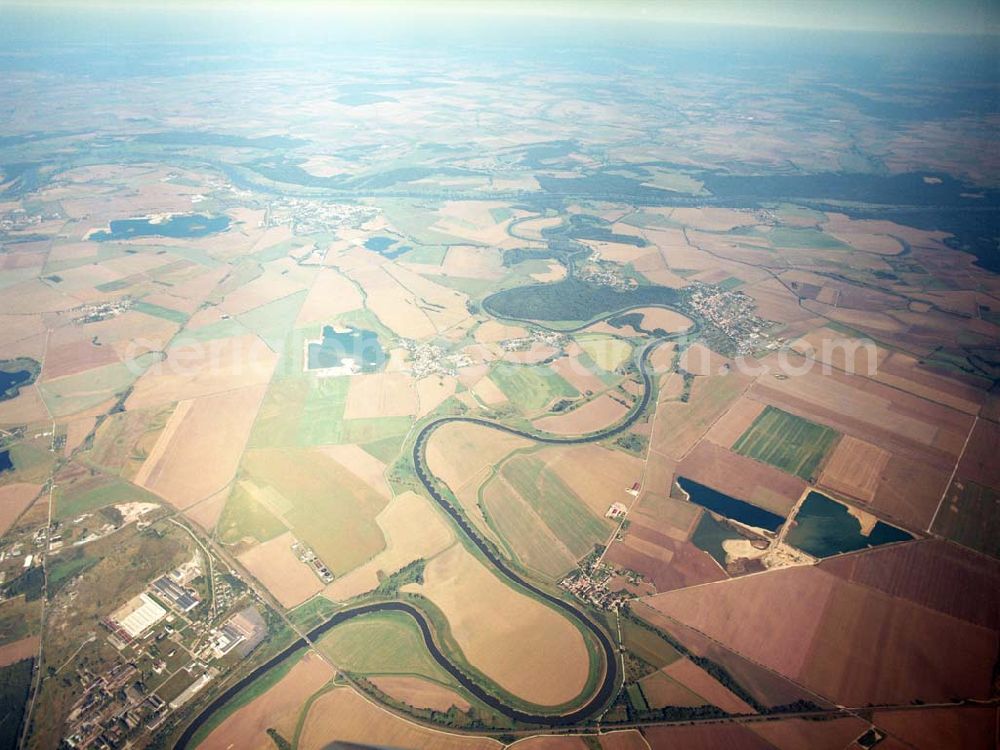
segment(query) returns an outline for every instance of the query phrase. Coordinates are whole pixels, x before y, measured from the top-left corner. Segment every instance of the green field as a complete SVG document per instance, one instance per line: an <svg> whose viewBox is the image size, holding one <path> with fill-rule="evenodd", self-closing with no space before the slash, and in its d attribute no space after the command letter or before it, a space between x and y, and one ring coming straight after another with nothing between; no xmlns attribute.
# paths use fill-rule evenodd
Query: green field
<svg viewBox="0 0 1000 750"><path fill-rule="evenodd" d="M336 575L342 575L366 561L385 547L385 540L374 518L387 505L387 499L332 459L317 451L305 449L276 449L247 452L242 467L243 475L275 499L275 504L282 504L280 511L296 537L308 544Z"/></svg>
<svg viewBox="0 0 1000 750"><path fill-rule="evenodd" d="M946 494L946 501L934 521L933 531L966 546L1000 559L1000 492L967 480L956 480Z"/></svg>
<svg viewBox="0 0 1000 750"><path fill-rule="evenodd" d="M0 668L0 708L2 712L0 722L0 747L9 748L16 747L24 716L32 679L33 659L27 659Z"/></svg>
<svg viewBox="0 0 1000 750"><path fill-rule="evenodd" d="M226 503L217 526L217 532L222 543L235 544L246 538L253 538L262 543L287 531L285 525L260 503L251 494L241 483L237 483Z"/></svg>
<svg viewBox="0 0 1000 750"><path fill-rule="evenodd" d="M300 310L308 292L303 290L265 304L238 316L238 321L256 333L273 349L277 350L284 345L288 333L293 327Z"/></svg>
<svg viewBox="0 0 1000 750"><path fill-rule="evenodd" d="M186 322L189 316L188 314L181 311L176 310L145 302L139 301L132 304L132 309L138 312L170 321L175 323L182 324Z"/></svg>
<svg viewBox="0 0 1000 750"><path fill-rule="evenodd" d="M838 439L839 433L827 427L820 425L768 405L732 447L735 452L771 465L811 482L821 463Z"/></svg>
<svg viewBox="0 0 1000 750"><path fill-rule="evenodd" d="M128 482L114 478L98 475L99 476L63 486L57 485L54 495L55 499L54 518L60 520L98 509L108 505L129 502L163 502L159 497Z"/></svg>
<svg viewBox="0 0 1000 750"><path fill-rule="evenodd" d="M349 621L331 630L318 641L318 648L330 657L335 664L348 671L365 674L407 674L420 676L454 687L454 681L433 659L425 646L417 624L406 614L399 612L382 612L365 615Z"/></svg>
<svg viewBox="0 0 1000 750"><path fill-rule="evenodd" d="M680 659L682 655L665 640L652 630L644 627L624 617L621 621L624 644L633 654L652 666L658 669L668 665Z"/></svg>
<svg viewBox="0 0 1000 750"><path fill-rule="evenodd" d="M193 738L192 746L196 746L227 718L233 713L268 691L284 678L291 670L307 653L307 649L301 648L291 654L281 663L269 670L238 693L218 710L212 713L210 717L199 729Z"/></svg>
<svg viewBox="0 0 1000 750"><path fill-rule="evenodd" d="M536 414L557 398L572 398L580 395L578 391L559 375L546 366L515 365L502 362L496 365L491 373L490 377L513 404L524 414Z"/></svg>
<svg viewBox="0 0 1000 750"><path fill-rule="evenodd" d="M546 468L542 460L531 455L519 455L507 462L500 471L501 475L532 509L555 537L562 542L574 558L579 558L592 551L594 545L605 543L611 528L610 523L594 515L584 504L556 475ZM499 523L513 530L514 522L506 520ZM515 534L513 538L520 542L520 537Z"/></svg>
<svg viewBox="0 0 1000 750"><path fill-rule="evenodd" d="M826 249L851 250L850 246L831 236L817 229L779 226L774 228L766 235L771 243L776 247L789 248Z"/></svg>
<svg viewBox="0 0 1000 750"><path fill-rule="evenodd" d="M38 389L48 409L55 418L77 413L99 405L118 394L124 392L136 379L139 373L134 366L130 366L123 363L115 363L42 383Z"/></svg>
<svg viewBox="0 0 1000 750"><path fill-rule="evenodd" d="M532 510L525 500L504 483L494 480L488 487L489 491L484 493L484 504L491 523L511 548L516 558L525 566L552 580L558 580L575 565L575 559L569 551L560 545L554 544L544 524Z"/></svg>
<svg viewBox="0 0 1000 750"><path fill-rule="evenodd" d="M611 336L589 335L577 337L577 342L595 365L608 373L613 372L628 360L632 352L632 347L628 342Z"/></svg>

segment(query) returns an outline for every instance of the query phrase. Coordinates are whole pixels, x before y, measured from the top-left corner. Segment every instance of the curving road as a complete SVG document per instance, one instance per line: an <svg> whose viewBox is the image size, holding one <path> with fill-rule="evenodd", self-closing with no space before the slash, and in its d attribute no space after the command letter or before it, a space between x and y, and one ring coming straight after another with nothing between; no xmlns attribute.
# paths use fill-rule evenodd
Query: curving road
<svg viewBox="0 0 1000 750"><path fill-rule="evenodd" d="M475 417L453 416L442 417L426 424L418 433L411 453L417 477L430 496L452 519L466 537L505 579L567 615L593 636L602 650L604 674L600 685L584 705L570 712L561 714L530 713L511 707L483 688L448 659L435 642L430 623L420 611L408 603L397 601L371 603L339 612L254 670L214 699L186 728L176 744L176 748L187 748L195 734L215 712L238 693L296 651L334 627L357 617L377 612L395 611L407 614L416 621L431 656L472 695L501 714L521 723L558 727L575 725L593 716L603 709L613 697L618 683L619 665L614 645L603 628L573 604L530 583L510 567L489 542L483 539L461 511L443 496L425 462L424 447L434 431L447 424L460 422L474 424L546 444L583 444L606 439L627 430L645 411L652 395L652 376L648 367L649 355L661 343L692 334L693 329L655 339L644 347L636 360L643 384L642 395L622 420L602 430L577 437L565 437L535 433Z"/></svg>

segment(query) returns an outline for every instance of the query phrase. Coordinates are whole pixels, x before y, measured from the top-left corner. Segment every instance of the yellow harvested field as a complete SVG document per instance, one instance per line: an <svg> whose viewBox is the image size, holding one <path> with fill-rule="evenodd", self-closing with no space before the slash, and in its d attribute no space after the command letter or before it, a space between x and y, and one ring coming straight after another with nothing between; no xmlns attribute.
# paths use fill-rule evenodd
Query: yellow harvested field
<svg viewBox="0 0 1000 750"><path fill-rule="evenodd" d="M416 387L418 402L417 417L423 417L430 413L446 400L454 394L457 386L457 379L452 376L428 376L416 381Z"/></svg>
<svg viewBox="0 0 1000 750"><path fill-rule="evenodd" d="M359 446L352 444L339 444L317 448L321 452L332 458L379 493L388 499L392 497L391 490L384 476L386 465Z"/></svg>
<svg viewBox="0 0 1000 750"><path fill-rule="evenodd" d="M691 320L685 316L672 310L655 307L637 308L629 312L642 314L642 328L650 331L660 329L668 333L674 333L687 330L692 324Z"/></svg>
<svg viewBox="0 0 1000 750"><path fill-rule="evenodd" d="M452 246L448 250L441 268L447 276L493 280L501 278L505 272L502 263L502 255L500 251L493 248L470 246Z"/></svg>
<svg viewBox="0 0 1000 750"><path fill-rule="evenodd" d="M530 274L531 278L539 282L545 283L559 281L567 276L567 272L566 267L559 263L549 263L546 272L538 272Z"/></svg>
<svg viewBox="0 0 1000 750"><path fill-rule="evenodd" d="M674 208L669 217L673 222L687 226L714 232L727 232L737 227L753 225L757 222L752 212L748 211L740 211L723 208Z"/></svg>
<svg viewBox="0 0 1000 750"><path fill-rule="evenodd" d="M126 409L132 410L240 389L244 387L261 385L269 382L278 357L269 347L254 334L225 339L183 344L169 348L165 361L156 364L137 380L133 391L126 402Z"/></svg>
<svg viewBox="0 0 1000 750"><path fill-rule="evenodd" d="M285 607L291 609L323 590L323 583L307 564L299 560L291 549L295 539L291 532L287 532L265 542L257 545L238 556L239 560L262 585Z"/></svg>
<svg viewBox="0 0 1000 750"><path fill-rule="evenodd" d="M224 311L231 315L240 315L268 303L302 290L303 286L276 272L269 271L227 295L220 306Z"/></svg>
<svg viewBox="0 0 1000 750"><path fill-rule="evenodd" d="M351 375L343 418L350 419L380 418L415 415L419 407L414 381L411 375L397 372L382 372L378 373Z"/></svg>
<svg viewBox="0 0 1000 750"><path fill-rule="evenodd" d="M542 217L528 219L517 224L515 230L518 235L533 240L543 240L542 230L549 229L559 226L562 222L562 218L558 216Z"/></svg>
<svg viewBox="0 0 1000 750"><path fill-rule="evenodd" d="M520 750L587 750L591 747L582 737L573 735L537 735L519 740L508 747Z"/></svg>
<svg viewBox="0 0 1000 750"><path fill-rule="evenodd" d="M267 733L267 729L273 728L285 737L293 737L300 711L305 702L335 676L335 669L314 651L308 651L285 676L269 689L225 718L198 746L202 750L273 750L274 742Z"/></svg>
<svg viewBox="0 0 1000 750"><path fill-rule="evenodd" d="M67 457L71 455L74 450L81 446L83 442L93 429L96 423L96 417L85 417L80 419L75 419L67 424L66 437L66 441L63 451L63 455Z"/></svg>
<svg viewBox="0 0 1000 750"><path fill-rule="evenodd" d="M19 395L12 399L0 403L0 425L15 425L31 423L50 419L49 411L47 410L38 390L37 383L27 387L21 387Z"/></svg>
<svg viewBox="0 0 1000 750"><path fill-rule="evenodd" d="M541 342L535 341L526 349L517 351L507 352L503 354L504 361L520 364L535 364L551 358L558 353L558 349L554 347Z"/></svg>
<svg viewBox="0 0 1000 750"><path fill-rule="evenodd" d="M427 315L438 331L442 331L466 320L471 316L467 307L468 298L466 294L444 286L395 264L387 264L384 269L405 291L413 295L418 306Z"/></svg>
<svg viewBox="0 0 1000 750"><path fill-rule="evenodd" d="M730 404L740 397L752 383L753 379L734 370L724 375L695 378L688 402L672 401L661 402L657 408L650 445L650 450L674 459L681 459L707 432L728 409Z"/></svg>
<svg viewBox="0 0 1000 750"><path fill-rule="evenodd" d="M494 320L487 320L477 327L475 333L475 340L479 343L493 343L509 339L513 339L526 337L528 333L526 329L520 326L504 324Z"/></svg>
<svg viewBox="0 0 1000 750"><path fill-rule="evenodd" d="M474 395L486 405L491 406L505 403L508 401L507 397L499 387L488 377L483 377L470 389Z"/></svg>
<svg viewBox="0 0 1000 750"><path fill-rule="evenodd" d="M435 431L426 448L428 465L431 471L447 485L456 494L487 468L491 468L512 451L533 445L532 441L520 437L481 426L465 423L449 423Z"/></svg>
<svg viewBox="0 0 1000 750"><path fill-rule="evenodd" d="M538 455L545 459L547 466L597 515L602 517L611 503L618 501L627 502L632 498L625 491L641 479L643 472L643 460L620 451L608 449L594 444L581 445L545 448Z"/></svg>
<svg viewBox="0 0 1000 750"><path fill-rule="evenodd" d="M222 513L232 487L228 486L211 497L187 508L184 512L185 516L199 525L205 530L211 532L215 527Z"/></svg>
<svg viewBox="0 0 1000 750"><path fill-rule="evenodd" d="M583 435L611 425L622 419L630 411L627 406L608 394L604 394L578 408L534 421L533 425L538 429L560 435Z"/></svg>
<svg viewBox="0 0 1000 750"><path fill-rule="evenodd" d="M40 636L31 636L0 646L0 667L5 667L27 658L37 658L39 652Z"/></svg>
<svg viewBox="0 0 1000 750"><path fill-rule="evenodd" d="M891 457L890 453L876 445L846 434L841 439L824 467L817 484L834 491L868 502L873 501L884 470Z"/></svg>
<svg viewBox="0 0 1000 750"><path fill-rule="evenodd" d="M701 375L706 376L720 374L727 363L726 359L713 351L703 344L695 343L689 347L682 353L679 364L680 368L694 375Z"/></svg>
<svg viewBox="0 0 1000 750"><path fill-rule="evenodd" d="M580 346L600 368L611 373L627 361L632 353L632 346L626 341L609 336L583 336L577 339Z"/></svg>
<svg viewBox="0 0 1000 750"><path fill-rule="evenodd" d="M325 750L335 741L387 747L434 750L501 750L504 746L493 739L446 733L425 727L397 716L373 704L349 688L339 688L320 696L311 706L305 718L298 744L299 750Z"/></svg>
<svg viewBox="0 0 1000 750"><path fill-rule="evenodd" d="M682 658L662 668L665 674L693 692L707 699L710 703L727 712L735 714L750 714L757 713L754 709L707 673L687 658Z"/></svg>
<svg viewBox="0 0 1000 750"><path fill-rule="evenodd" d="M553 370L579 391L585 394L589 391L595 393L603 390L607 387L602 380L576 356L567 356L556 359L551 366Z"/></svg>
<svg viewBox="0 0 1000 750"><path fill-rule="evenodd" d="M159 495L179 509L184 509L214 494L227 485L233 478L265 391L265 386L256 386L182 402L170 417L153 448L134 479L135 483Z"/></svg>
<svg viewBox="0 0 1000 750"><path fill-rule="evenodd" d="M13 483L0 487L0 535L4 534L13 525L16 520L31 504L41 491L42 485L31 483Z"/></svg>
<svg viewBox="0 0 1000 750"><path fill-rule="evenodd" d="M370 680L378 689L396 699L416 708L427 708L446 713L453 705L463 711L468 710L471 704L452 689L423 678L405 675L372 676Z"/></svg>
<svg viewBox="0 0 1000 750"><path fill-rule="evenodd" d="M724 448L730 448L744 433L764 409L764 404L749 398L743 397L736 401L728 411L713 425L706 435L706 439Z"/></svg>
<svg viewBox="0 0 1000 750"><path fill-rule="evenodd" d="M378 573L392 574L414 560L421 558L428 559L445 549L455 541L451 528L425 497L407 491L395 498L375 517L385 539L386 548L368 562L338 578L326 587L323 594L334 601L342 601L374 589L379 583Z"/></svg>
<svg viewBox="0 0 1000 750"><path fill-rule="evenodd" d="M406 338L423 339L436 334L437 330L425 311L420 309L414 297L410 295L391 277L379 267L367 267L350 271L351 278L361 284L364 289L367 308L373 312L383 324L397 334Z"/></svg>
<svg viewBox="0 0 1000 750"><path fill-rule="evenodd" d="M509 205L503 202L471 201L452 201L444 204L438 211L439 218L432 228L449 235L465 238L475 243L499 248L518 247L524 244L507 233L506 229L511 219L498 222L491 213L491 209L506 209Z"/></svg>
<svg viewBox="0 0 1000 750"><path fill-rule="evenodd" d="M585 686L589 669L587 648L580 632L567 618L533 598L518 592L500 580L462 545L455 545L426 564L424 584L408 584L403 590L415 591L429 598L445 615L455 640L468 660L504 688L523 699L541 705L556 705L575 698Z"/></svg>
<svg viewBox="0 0 1000 750"><path fill-rule="evenodd" d="M299 313L296 325L302 325L313 323L328 323L335 316L362 308L364 303L357 286L344 276L333 269L325 268L320 270Z"/></svg>

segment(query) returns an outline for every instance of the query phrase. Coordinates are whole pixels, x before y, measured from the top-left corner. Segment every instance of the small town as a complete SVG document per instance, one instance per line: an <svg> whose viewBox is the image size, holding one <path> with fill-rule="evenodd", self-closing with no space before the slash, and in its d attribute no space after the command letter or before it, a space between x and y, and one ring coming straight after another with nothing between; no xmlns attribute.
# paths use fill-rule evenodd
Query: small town
<svg viewBox="0 0 1000 750"><path fill-rule="evenodd" d="M328 232L344 227L358 227L378 215L378 210L368 206L352 204L332 203L293 198L289 198L269 204L262 225L265 229L288 224L296 235L307 235Z"/></svg>
<svg viewBox="0 0 1000 750"><path fill-rule="evenodd" d="M685 289L685 301L690 310L728 338L735 356L745 356L761 350L777 348L779 342L770 338L767 331L774 325L755 314L756 303L750 296L740 291L727 291L716 286L695 282Z"/></svg>
<svg viewBox="0 0 1000 750"><path fill-rule="evenodd" d="M78 314L72 321L77 324L82 325L102 321L116 317L128 311L133 306L133 298L125 296L114 300L97 303L84 304L75 310Z"/></svg>

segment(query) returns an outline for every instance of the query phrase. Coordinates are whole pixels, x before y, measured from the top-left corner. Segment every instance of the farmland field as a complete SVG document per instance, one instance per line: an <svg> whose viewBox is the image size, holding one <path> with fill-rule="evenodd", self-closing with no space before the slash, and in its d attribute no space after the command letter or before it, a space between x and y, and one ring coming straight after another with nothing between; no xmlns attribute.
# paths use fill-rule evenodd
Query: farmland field
<svg viewBox="0 0 1000 750"><path fill-rule="evenodd" d="M307 543L335 574L341 575L356 567L384 548L385 540L374 519L387 503L385 495L368 484L333 459L316 450L304 449L282 449L247 452L241 471L257 486L272 491L262 496L272 498L270 511L282 518L297 538Z"/></svg>
<svg viewBox="0 0 1000 750"><path fill-rule="evenodd" d="M0 668L20 670L4 696L0 748L325 750L338 742L369 747L590 750L762 750L990 746L996 735L1000 609L1000 124L996 111L1000 6L980 0L838 0L822 15L788 2L670 3L246 3L228 16L188 3L30 3L4 3L0 35Z"/></svg>
<svg viewBox="0 0 1000 750"><path fill-rule="evenodd" d="M318 643L318 647L341 668L353 672L369 675L384 674L421 676L436 682L454 686L453 680L430 656L424 647L418 627L410 617L401 613L390 612L365 616L339 626L328 632Z"/></svg>
<svg viewBox="0 0 1000 750"><path fill-rule="evenodd" d="M813 479L822 461L836 442L838 435L834 430L768 406L733 445L733 451L770 464L809 481Z"/></svg>
<svg viewBox="0 0 1000 750"><path fill-rule="evenodd" d="M511 402L524 414L533 414L540 411L557 399L577 397L580 393L563 378L548 367L542 366L513 365L505 363L499 363L493 368L490 377Z"/></svg>

